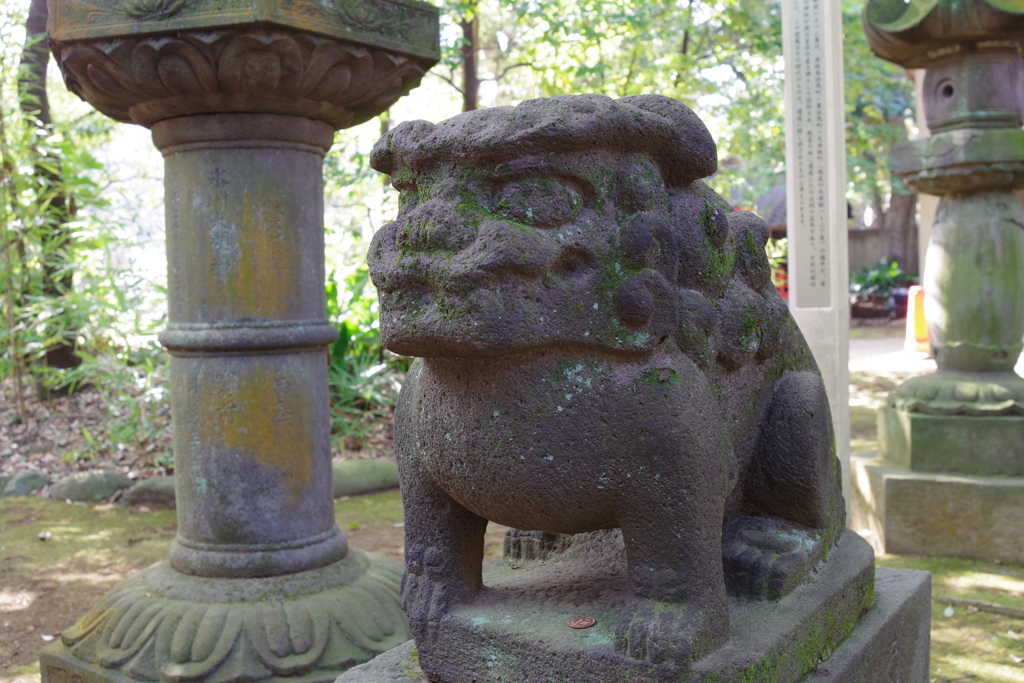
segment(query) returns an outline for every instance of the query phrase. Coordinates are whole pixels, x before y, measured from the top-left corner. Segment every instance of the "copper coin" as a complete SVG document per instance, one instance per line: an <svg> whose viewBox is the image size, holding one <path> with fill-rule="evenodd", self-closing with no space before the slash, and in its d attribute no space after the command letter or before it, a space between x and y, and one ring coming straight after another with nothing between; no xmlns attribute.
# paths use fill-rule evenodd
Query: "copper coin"
<svg viewBox="0 0 1024 683"><path fill-rule="evenodd" d="M568 622L569 626L576 629L583 629L591 627L596 623L595 619L585 616L577 616L572 618Z"/></svg>

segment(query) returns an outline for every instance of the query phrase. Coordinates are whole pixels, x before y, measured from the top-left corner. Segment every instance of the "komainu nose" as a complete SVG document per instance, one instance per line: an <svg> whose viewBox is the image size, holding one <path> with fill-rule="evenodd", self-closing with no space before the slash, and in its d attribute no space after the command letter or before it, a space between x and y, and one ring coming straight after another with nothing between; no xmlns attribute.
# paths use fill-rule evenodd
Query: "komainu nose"
<svg viewBox="0 0 1024 683"><path fill-rule="evenodd" d="M396 233L395 242L400 252L442 252L453 253L463 250L476 241L476 228L468 221L459 215L454 202L435 199L417 207L400 218Z"/></svg>
<svg viewBox="0 0 1024 683"><path fill-rule="evenodd" d="M481 223L478 238L471 249L465 250L456 260L459 270L475 273L486 279L503 275L510 275L528 279L540 278L549 270L559 251L559 246L547 232L538 230L526 232L510 223L492 220Z"/></svg>

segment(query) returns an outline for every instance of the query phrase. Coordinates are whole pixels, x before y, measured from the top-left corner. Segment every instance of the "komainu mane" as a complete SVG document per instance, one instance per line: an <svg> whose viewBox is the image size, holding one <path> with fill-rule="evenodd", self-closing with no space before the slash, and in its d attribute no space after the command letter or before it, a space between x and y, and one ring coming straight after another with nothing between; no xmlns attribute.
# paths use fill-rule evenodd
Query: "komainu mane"
<svg viewBox="0 0 1024 683"><path fill-rule="evenodd" d="M471 112L435 125L420 120L402 124L382 138L373 150L372 166L390 175L400 194L399 215L376 235L370 250L371 277L379 289L383 340L396 353L420 357L409 372L396 412L396 444L406 516L406 574L402 594L417 640L427 638L447 612L480 599L483 534L488 519L514 528L506 539L506 557L543 557L580 544L624 544L631 598L615 628L615 650L638 661L688 663L718 648L729 636L727 592L754 600L779 599L801 584L838 541L845 523L828 401L812 356L770 279L764 222L750 212L736 211L699 180L716 172L716 146L694 112L670 98L652 95L618 99L582 94Z"/></svg>

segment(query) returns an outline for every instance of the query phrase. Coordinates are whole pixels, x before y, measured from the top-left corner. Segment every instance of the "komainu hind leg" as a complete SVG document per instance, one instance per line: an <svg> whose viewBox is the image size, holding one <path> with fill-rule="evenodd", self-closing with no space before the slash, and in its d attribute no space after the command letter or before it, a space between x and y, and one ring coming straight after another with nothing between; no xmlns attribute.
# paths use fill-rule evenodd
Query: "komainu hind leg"
<svg viewBox="0 0 1024 683"><path fill-rule="evenodd" d="M830 408L820 375L809 372L787 372L776 384L759 433L754 454L741 482L747 516L729 520L723 531L723 559L729 593L756 599L778 599L789 593L802 582L838 541L845 526L845 507L841 492L840 465L835 455Z"/></svg>
<svg viewBox="0 0 1024 683"><path fill-rule="evenodd" d="M573 535L542 531L529 531L510 528L506 532L503 544L503 557L505 561L511 562L516 561L525 562L544 561L562 553L572 544Z"/></svg>
<svg viewBox="0 0 1024 683"><path fill-rule="evenodd" d="M608 529L572 534L543 531L532 531L509 528L505 534L503 548L503 557L506 562L515 563L523 563L581 559L587 561L614 562L624 554L622 535L619 529Z"/></svg>

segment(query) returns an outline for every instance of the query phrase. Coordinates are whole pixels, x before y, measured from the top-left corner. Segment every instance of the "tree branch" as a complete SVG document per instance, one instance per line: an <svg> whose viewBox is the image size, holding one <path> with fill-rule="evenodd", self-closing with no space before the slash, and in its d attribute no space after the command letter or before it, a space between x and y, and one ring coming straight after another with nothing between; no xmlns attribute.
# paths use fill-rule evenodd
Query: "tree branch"
<svg viewBox="0 0 1024 683"><path fill-rule="evenodd" d="M462 89L454 82L453 78L444 75L438 72L428 72L439 78L447 83L457 91L460 95L464 95Z"/></svg>
<svg viewBox="0 0 1024 683"><path fill-rule="evenodd" d="M498 82L511 70L518 67L522 67L526 66L533 67L533 62L521 62L516 64L509 66L502 70L501 73L492 79L488 79Z"/></svg>

